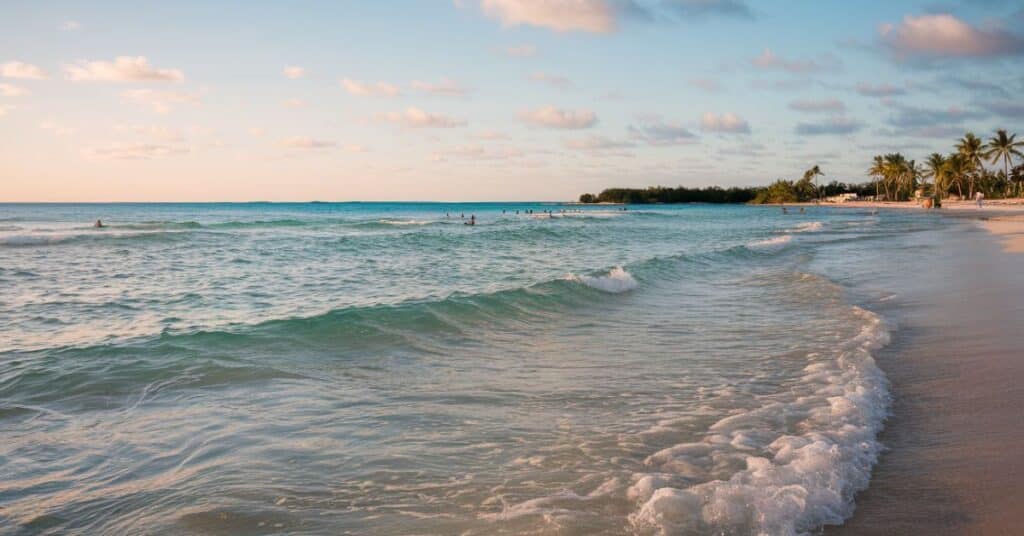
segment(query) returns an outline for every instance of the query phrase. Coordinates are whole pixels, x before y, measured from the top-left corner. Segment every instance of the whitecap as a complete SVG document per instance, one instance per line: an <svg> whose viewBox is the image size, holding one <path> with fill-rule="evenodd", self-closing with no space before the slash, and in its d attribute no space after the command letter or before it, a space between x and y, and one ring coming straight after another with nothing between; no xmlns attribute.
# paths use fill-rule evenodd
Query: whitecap
<svg viewBox="0 0 1024 536"><path fill-rule="evenodd" d="M805 222L798 224L796 228L791 231L796 233L811 232L816 232L821 230L823 226L823 223L819 221L813 221L809 222Z"/></svg>
<svg viewBox="0 0 1024 536"><path fill-rule="evenodd" d="M418 220L412 219L408 220L388 219L381 219L378 223L389 225L403 226L420 225L428 225L432 223L432 221L424 220Z"/></svg>
<svg viewBox="0 0 1024 536"><path fill-rule="evenodd" d="M763 248L780 247L787 244L792 240L793 236L789 234L785 234L750 243L748 247L757 248Z"/></svg>
<svg viewBox="0 0 1024 536"><path fill-rule="evenodd" d="M607 275L601 276L591 276L570 274L566 279L578 282L599 290L610 293L623 293L634 289L638 287L638 283L631 274L621 267L614 267Z"/></svg>

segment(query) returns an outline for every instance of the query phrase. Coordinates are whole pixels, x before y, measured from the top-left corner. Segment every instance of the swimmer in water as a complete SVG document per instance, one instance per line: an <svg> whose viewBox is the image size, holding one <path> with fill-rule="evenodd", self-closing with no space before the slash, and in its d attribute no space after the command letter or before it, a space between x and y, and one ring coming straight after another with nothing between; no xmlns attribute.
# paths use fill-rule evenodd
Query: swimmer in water
<svg viewBox="0 0 1024 536"><path fill-rule="evenodd" d="M475 226L476 221L475 219L475 215L471 215L469 221L464 223L466 224L465 225Z"/></svg>
<svg viewBox="0 0 1024 536"><path fill-rule="evenodd" d="M104 226L104 225L100 219L97 219L93 226L96 228L103 228Z"/></svg>

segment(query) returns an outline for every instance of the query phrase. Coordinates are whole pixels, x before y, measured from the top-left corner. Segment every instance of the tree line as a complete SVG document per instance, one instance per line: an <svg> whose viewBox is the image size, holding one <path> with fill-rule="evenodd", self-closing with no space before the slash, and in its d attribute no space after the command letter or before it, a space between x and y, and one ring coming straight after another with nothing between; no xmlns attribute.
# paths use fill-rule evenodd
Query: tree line
<svg viewBox="0 0 1024 536"><path fill-rule="evenodd" d="M849 193L880 200L903 201L919 196L933 197L938 201L954 194L962 198L973 198L978 191L988 198L1003 198L1024 195L1024 163L1014 166L1015 159L1024 159L1021 149L1024 145L1024 140L1018 141L1015 135L1001 128L985 143L970 131L957 141L949 154L932 153L921 165L898 152L875 156L866 174L873 180L862 183L846 183L834 181L819 186L818 177L825 176L818 165L811 167L797 180L778 179L766 187L722 187L689 188L685 187L609 188L597 194L582 194L579 199L581 203L623 203L638 204L661 203L785 203L802 202ZM992 169L984 166L987 161Z"/></svg>
<svg viewBox="0 0 1024 536"><path fill-rule="evenodd" d="M1000 129L985 143L971 131L955 142L952 152L947 154L931 153L922 164L907 159L900 152L875 156L867 174L874 179L875 193L878 199L899 201L908 199L921 189L926 196L940 200L954 194L962 198L973 198L978 191L988 198L1003 198L1020 196L1024 187L1024 164L1013 166L1015 158L1024 158L1020 148L1024 146L1024 140L1018 141L1015 134L1009 134L1005 129ZM986 168L986 161L993 167Z"/></svg>

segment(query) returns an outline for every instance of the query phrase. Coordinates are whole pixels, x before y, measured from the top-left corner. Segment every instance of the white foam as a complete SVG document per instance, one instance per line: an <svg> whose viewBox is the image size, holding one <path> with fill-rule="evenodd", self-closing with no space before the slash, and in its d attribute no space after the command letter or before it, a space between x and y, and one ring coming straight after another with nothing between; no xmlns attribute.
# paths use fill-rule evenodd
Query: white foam
<svg viewBox="0 0 1024 536"><path fill-rule="evenodd" d="M790 242L793 237L789 234L784 234L767 239L753 242L749 244L749 247L756 248L761 248L780 247Z"/></svg>
<svg viewBox="0 0 1024 536"><path fill-rule="evenodd" d="M623 293L637 288L638 283L631 274L621 267L615 267L606 276L591 276L570 274L566 279L578 282L599 290L610 293Z"/></svg>
<svg viewBox="0 0 1024 536"><path fill-rule="evenodd" d="M424 220L418 220L412 219L408 220L386 219L382 219L378 222L382 224L401 226L417 226L428 225L432 223L432 221Z"/></svg>
<svg viewBox="0 0 1024 536"><path fill-rule="evenodd" d="M20 234L16 235L0 236L0 246L29 246L57 244L76 239L78 235L66 234Z"/></svg>
<svg viewBox="0 0 1024 536"><path fill-rule="evenodd" d="M809 534L825 524L839 524L853 513L855 493L867 487L871 470L882 447L876 438L889 407L888 382L872 358L871 351L888 341L888 335L878 316L857 307L852 312L864 322L861 332L840 347L835 357L810 363L794 387L791 400L770 400L760 407L721 419L710 427L708 435L701 441L677 445L655 453L644 462L653 472L636 474L626 496L638 502L638 508L629 518L635 529L642 531L654 530L664 534L693 533L780 535ZM808 360L821 359L810 354Z"/></svg>
<svg viewBox="0 0 1024 536"><path fill-rule="evenodd" d="M803 232L816 232L822 230L823 223L819 221L814 221L810 222L805 222L798 224L796 228L790 232L802 233Z"/></svg>

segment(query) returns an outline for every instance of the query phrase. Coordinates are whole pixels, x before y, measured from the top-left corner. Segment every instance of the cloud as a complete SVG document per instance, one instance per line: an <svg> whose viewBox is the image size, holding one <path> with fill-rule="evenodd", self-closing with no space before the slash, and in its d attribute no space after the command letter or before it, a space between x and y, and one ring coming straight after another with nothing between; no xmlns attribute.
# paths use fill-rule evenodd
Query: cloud
<svg viewBox="0 0 1024 536"><path fill-rule="evenodd" d="M340 81L341 86L350 94L358 96L394 97L401 93L400 87L384 82L366 83L346 78Z"/></svg>
<svg viewBox="0 0 1024 536"><path fill-rule="evenodd" d="M479 145L463 145L448 150L434 153L430 159L435 162L445 162L450 158L469 160L506 160L525 156L524 152L520 150L508 148L487 149Z"/></svg>
<svg viewBox="0 0 1024 536"><path fill-rule="evenodd" d="M355 153L364 153L370 151L366 146L359 144L347 144L342 146L342 149L348 152Z"/></svg>
<svg viewBox="0 0 1024 536"><path fill-rule="evenodd" d="M18 86L12 84L0 83L0 96L7 97L17 97L29 95L30 91L22 87Z"/></svg>
<svg viewBox="0 0 1024 536"><path fill-rule="evenodd" d="M307 103L301 99L296 98L292 98L287 100L282 103L284 107L291 109L296 109L306 107Z"/></svg>
<svg viewBox="0 0 1024 536"><path fill-rule="evenodd" d="M497 19L505 26L528 25L546 28L560 32L579 31L595 33L608 33L616 29L616 16L614 7L608 0L481 0L480 5L481 9L486 16Z"/></svg>
<svg viewBox="0 0 1024 536"><path fill-rule="evenodd" d="M147 58L140 56L135 57L121 56L111 62L105 61L83 61L73 65L64 65L65 78L72 81L100 81L123 82L150 81L180 81L184 79L183 73L176 69L158 69L148 64Z"/></svg>
<svg viewBox="0 0 1024 536"><path fill-rule="evenodd" d="M975 27L947 13L922 15L917 17L907 15L899 25L883 24L877 29L881 46L895 61L926 60L947 58L992 58L1024 54L1024 38L996 27L984 28Z"/></svg>
<svg viewBox="0 0 1024 536"><path fill-rule="evenodd" d="M136 104L150 107L154 112L164 114L169 113L175 107L179 105L198 105L201 101L199 95L190 93L170 91L160 91L149 89L134 89L121 93L122 97L131 102Z"/></svg>
<svg viewBox="0 0 1024 536"><path fill-rule="evenodd" d="M60 28L65 31L76 31L80 29L82 25L77 21L73 20L69 20L62 23Z"/></svg>
<svg viewBox="0 0 1024 536"><path fill-rule="evenodd" d="M54 134L60 136L65 136L73 134L76 131L72 128L64 126L52 121L44 121L40 123L39 128L53 133Z"/></svg>
<svg viewBox="0 0 1024 536"><path fill-rule="evenodd" d="M535 72L530 75L530 80L559 89L569 89L573 87L573 82L566 77L561 75L541 72Z"/></svg>
<svg viewBox="0 0 1024 536"><path fill-rule="evenodd" d="M536 46L527 44L522 44L524 45L511 46L504 49L505 54L510 57L521 58L532 57L536 55L538 51Z"/></svg>
<svg viewBox="0 0 1024 536"><path fill-rule="evenodd" d="M267 133L267 129L260 127L253 127L248 130L249 134L255 137L264 137Z"/></svg>
<svg viewBox="0 0 1024 536"><path fill-rule="evenodd" d="M754 19L753 14L748 5L740 0L671 0L666 3L666 7L684 16L695 18L714 16L721 16L745 19Z"/></svg>
<svg viewBox="0 0 1024 536"><path fill-rule="evenodd" d="M723 89L721 85L717 80L709 79L703 79L699 78L697 79L691 79L688 83L692 86L703 90L710 93L720 93Z"/></svg>
<svg viewBox="0 0 1024 536"><path fill-rule="evenodd" d="M976 78L965 78L953 75L947 75L940 78L936 81L940 84L951 85L974 92L987 94L1003 98L1010 98L1011 93L1004 85Z"/></svg>
<svg viewBox="0 0 1024 536"><path fill-rule="evenodd" d="M750 128L746 120L733 113L726 113L719 115L711 112L707 112L702 115L701 122L701 128L706 131L722 133L745 134L750 132Z"/></svg>
<svg viewBox="0 0 1024 536"><path fill-rule="evenodd" d="M576 110L567 110L559 109L553 106L547 106L539 109L520 113L520 118L526 123L534 126L558 129L581 129L590 128L597 124L598 118L594 112L586 109Z"/></svg>
<svg viewBox="0 0 1024 536"><path fill-rule="evenodd" d="M844 103L836 99L826 99L822 100L796 100L789 103L789 108L797 111L806 112L843 112L846 108Z"/></svg>
<svg viewBox="0 0 1024 536"><path fill-rule="evenodd" d="M472 136L475 139L487 141L491 141L508 140L509 136L505 133L491 130L481 132Z"/></svg>
<svg viewBox="0 0 1024 536"><path fill-rule="evenodd" d="M2 117L6 115L8 111L14 109L14 106L10 105L4 105L0 104L0 117Z"/></svg>
<svg viewBox="0 0 1024 536"><path fill-rule="evenodd" d="M969 111L956 107L952 107L944 109L933 109L916 107L894 102L889 102L885 104L896 112L885 121L890 125L904 129L916 128L940 125L959 124L966 120L977 119L984 117L983 113Z"/></svg>
<svg viewBox="0 0 1024 536"><path fill-rule="evenodd" d="M561 32L577 31L603 34L614 32L624 18L646 21L653 21L677 19L699 19L711 17L728 17L752 20L754 15L745 0L480 0L481 11L487 16L496 19L506 26L529 25ZM462 0L455 0L458 5Z"/></svg>
<svg viewBox="0 0 1024 536"><path fill-rule="evenodd" d="M282 71L282 73L286 78L291 79L299 79L304 78L307 74L306 70L302 67L298 66L286 66Z"/></svg>
<svg viewBox="0 0 1024 536"><path fill-rule="evenodd" d="M888 84L884 84L873 85L861 82L857 84L855 91L862 96L879 97L886 97L906 94L906 90L902 88Z"/></svg>
<svg viewBox="0 0 1024 536"><path fill-rule="evenodd" d="M982 102L981 106L989 112L1002 118L1024 119L1024 104L1019 100L998 100Z"/></svg>
<svg viewBox="0 0 1024 536"><path fill-rule="evenodd" d="M629 130L633 137L648 144L657 146L680 145L696 143L697 136L688 129L680 125L668 123L658 118L651 118L637 125L630 125Z"/></svg>
<svg viewBox="0 0 1024 536"><path fill-rule="evenodd" d="M164 126L156 125L119 125L114 129L125 132L131 132L140 135L149 137L160 141L171 142L176 142L183 141L184 138L179 131Z"/></svg>
<svg viewBox="0 0 1024 536"><path fill-rule="evenodd" d="M813 83L809 79L797 79L775 80L754 80L750 82L750 86L757 89L785 92L805 89Z"/></svg>
<svg viewBox="0 0 1024 536"><path fill-rule="evenodd" d="M766 148L763 144L757 143L747 143L739 145L728 145L719 149L718 154L725 156L735 156L758 157L764 156L764 151Z"/></svg>
<svg viewBox="0 0 1024 536"><path fill-rule="evenodd" d="M47 78L47 73L37 66L17 61L6 62L0 65L0 76L8 78L19 79L24 79L39 80Z"/></svg>
<svg viewBox="0 0 1024 536"><path fill-rule="evenodd" d="M81 150L82 155L89 159L96 160L144 160L184 154L190 152L187 147L164 144L134 143L116 143L103 147L88 147Z"/></svg>
<svg viewBox="0 0 1024 536"><path fill-rule="evenodd" d="M602 136L594 135L582 138L570 139L565 141L565 147L570 149L595 152L606 151L616 151L635 147L634 143L624 140L615 140Z"/></svg>
<svg viewBox="0 0 1024 536"><path fill-rule="evenodd" d="M292 137L281 140L280 144L285 147L300 149L324 149L337 147L337 143L333 141L315 139L307 137Z"/></svg>
<svg viewBox="0 0 1024 536"><path fill-rule="evenodd" d="M384 115L383 118L387 121L415 128L451 128L461 126L466 122L440 114L427 112L415 107L409 107L403 112L392 112Z"/></svg>
<svg viewBox="0 0 1024 536"><path fill-rule="evenodd" d="M411 83L412 89L418 92L430 95L453 97L462 97L469 93L467 89L456 82L448 79L443 79L435 83L416 80Z"/></svg>
<svg viewBox="0 0 1024 536"><path fill-rule="evenodd" d="M801 122L796 125L795 132L800 135L810 136L825 135L841 135L852 134L862 129L864 125L858 121L843 117L834 117L821 122Z"/></svg>
<svg viewBox="0 0 1024 536"><path fill-rule="evenodd" d="M807 59L799 60L789 60L776 55L771 49L765 48L760 55L750 60L751 65L759 69L766 70L779 70L792 73L805 73L816 72L838 67L839 63L837 59L830 58L830 63L822 63L812 60Z"/></svg>

